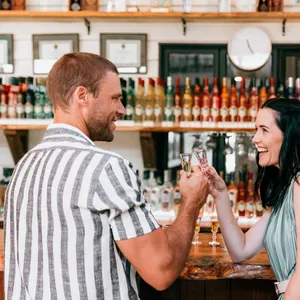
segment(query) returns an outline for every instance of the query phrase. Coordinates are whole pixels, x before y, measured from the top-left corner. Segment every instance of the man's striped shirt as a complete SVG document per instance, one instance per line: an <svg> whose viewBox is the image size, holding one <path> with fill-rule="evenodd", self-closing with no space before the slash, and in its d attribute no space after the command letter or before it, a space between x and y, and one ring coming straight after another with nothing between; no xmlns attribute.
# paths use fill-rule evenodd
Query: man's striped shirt
<svg viewBox="0 0 300 300"><path fill-rule="evenodd" d="M5 206L5 294L6 300L17 299L59 299L94 299L117 300L138 299L137 274L135 270L118 249L114 241L133 238L157 229L158 225L151 213L146 209L143 194L143 187L136 175L131 164L115 153L99 149L89 138L76 128L65 124L53 124L48 127L41 143L27 153L17 165L14 172L6 193Z"/></svg>

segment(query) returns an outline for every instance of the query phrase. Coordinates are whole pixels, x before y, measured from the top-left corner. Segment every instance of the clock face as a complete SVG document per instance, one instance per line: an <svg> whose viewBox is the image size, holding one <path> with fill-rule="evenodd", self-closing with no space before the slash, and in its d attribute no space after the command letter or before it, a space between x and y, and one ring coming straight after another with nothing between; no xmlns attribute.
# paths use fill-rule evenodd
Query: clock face
<svg viewBox="0 0 300 300"><path fill-rule="evenodd" d="M240 30L228 44L228 54L230 59L234 65L243 70L249 71L258 69L265 65L269 58L271 54L272 47L271 42L268 36L264 31L259 28L253 27L248 27Z"/></svg>

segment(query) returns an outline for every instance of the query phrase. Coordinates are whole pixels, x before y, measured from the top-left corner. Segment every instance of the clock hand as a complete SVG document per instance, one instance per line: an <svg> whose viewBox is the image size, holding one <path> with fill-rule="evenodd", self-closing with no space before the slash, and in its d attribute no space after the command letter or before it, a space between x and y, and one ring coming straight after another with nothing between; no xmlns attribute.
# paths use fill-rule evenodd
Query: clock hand
<svg viewBox="0 0 300 300"><path fill-rule="evenodd" d="M247 38L246 43L247 41L247 45L251 53L254 54L253 50L252 49L248 40Z"/></svg>

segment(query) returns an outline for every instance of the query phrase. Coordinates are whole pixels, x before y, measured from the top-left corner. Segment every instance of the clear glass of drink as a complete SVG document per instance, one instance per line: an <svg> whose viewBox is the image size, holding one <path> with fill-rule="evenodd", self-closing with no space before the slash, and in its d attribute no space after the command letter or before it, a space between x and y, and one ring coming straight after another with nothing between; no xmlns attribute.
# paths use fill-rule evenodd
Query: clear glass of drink
<svg viewBox="0 0 300 300"><path fill-rule="evenodd" d="M198 149L194 151L194 153L197 159L198 159L199 165L201 169L201 170L205 172L208 167L208 163L206 149L204 148L200 148L202 149Z"/></svg>
<svg viewBox="0 0 300 300"><path fill-rule="evenodd" d="M199 241L199 235L201 224L201 218L202 217L198 216L196 221L194 229L194 233L192 243L193 245L197 245L201 244L201 241Z"/></svg>
<svg viewBox="0 0 300 300"><path fill-rule="evenodd" d="M181 153L180 155L182 168L187 174L188 178L190 176L191 172L191 167L192 153Z"/></svg>
<svg viewBox="0 0 300 300"><path fill-rule="evenodd" d="M218 217L214 215L210 217L212 225L211 226L212 237L212 241L211 241L208 243L212 246L216 246L220 244L219 243L217 240L217 233L219 226Z"/></svg>

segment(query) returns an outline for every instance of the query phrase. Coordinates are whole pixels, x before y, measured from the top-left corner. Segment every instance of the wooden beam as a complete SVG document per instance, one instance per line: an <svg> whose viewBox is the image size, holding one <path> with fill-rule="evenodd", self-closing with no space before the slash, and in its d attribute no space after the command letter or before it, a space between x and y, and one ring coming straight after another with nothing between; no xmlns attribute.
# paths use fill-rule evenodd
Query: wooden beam
<svg viewBox="0 0 300 300"><path fill-rule="evenodd" d="M10 150L14 160L15 164L17 164L19 160L23 157L28 150L28 130L4 130L4 133L6 137Z"/></svg>

